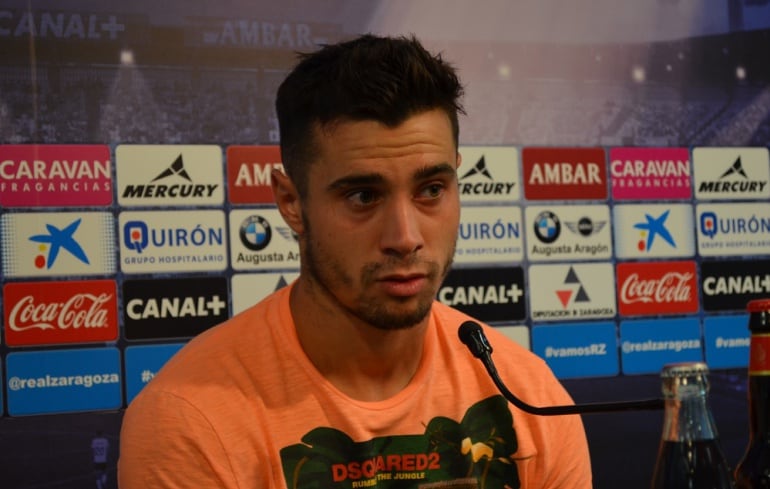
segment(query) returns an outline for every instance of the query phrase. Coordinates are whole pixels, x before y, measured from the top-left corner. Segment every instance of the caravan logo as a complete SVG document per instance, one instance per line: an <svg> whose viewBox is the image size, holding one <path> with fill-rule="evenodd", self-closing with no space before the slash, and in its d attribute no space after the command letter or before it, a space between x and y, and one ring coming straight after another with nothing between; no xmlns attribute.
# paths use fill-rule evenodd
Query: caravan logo
<svg viewBox="0 0 770 489"><path fill-rule="evenodd" d="M0 145L0 205L7 207L47 207L92 206L109 205L113 202L110 150L106 145L38 145Z"/></svg>
<svg viewBox="0 0 770 489"><path fill-rule="evenodd" d="M613 198L618 199L658 200L667 199L689 199L692 194L690 179L691 173L688 148L613 148L610 152L610 166Z"/></svg>

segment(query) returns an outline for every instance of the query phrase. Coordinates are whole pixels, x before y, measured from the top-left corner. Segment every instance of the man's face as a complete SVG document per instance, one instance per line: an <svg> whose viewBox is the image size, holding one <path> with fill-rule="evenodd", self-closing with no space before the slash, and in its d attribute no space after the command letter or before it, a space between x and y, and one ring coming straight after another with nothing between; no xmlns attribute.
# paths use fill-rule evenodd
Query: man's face
<svg viewBox="0 0 770 489"><path fill-rule="evenodd" d="M426 318L441 282L448 271L454 254L460 211L456 171L459 161L448 116L436 109L413 116L397 127L389 128L373 121L342 122L316 132L320 156L309 166L307 195L302 202L303 232L301 237L303 270L319 292L331 299L331 304L379 329L398 329L413 326Z"/></svg>

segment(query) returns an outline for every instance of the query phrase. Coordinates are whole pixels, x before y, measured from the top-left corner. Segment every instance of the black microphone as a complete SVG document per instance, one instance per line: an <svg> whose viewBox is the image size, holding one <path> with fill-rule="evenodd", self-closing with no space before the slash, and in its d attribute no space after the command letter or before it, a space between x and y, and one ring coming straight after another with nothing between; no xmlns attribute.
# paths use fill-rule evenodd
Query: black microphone
<svg viewBox="0 0 770 489"><path fill-rule="evenodd" d="M479 324L472 321L465 321L459 328L458 332L460 339L468 348L473 355L481 360L494 383L506 399L515 406L528 413L538 415L556 415L627 411L632 410L652 410L664 408L665 401L659 398L653 399L614 402L604 403L590 403L559 406L539 407L532 406L518 399L504 384L498 374L491 356L493 350Z"/></svg>

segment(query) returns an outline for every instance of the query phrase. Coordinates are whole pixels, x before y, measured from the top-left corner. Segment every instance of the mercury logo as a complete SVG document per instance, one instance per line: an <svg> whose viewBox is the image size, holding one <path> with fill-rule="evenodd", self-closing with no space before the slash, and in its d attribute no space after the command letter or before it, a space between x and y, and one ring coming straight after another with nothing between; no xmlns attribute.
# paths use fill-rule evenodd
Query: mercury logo
<svg viewBox="0 0 770 489"><path fill-rule="evenodd" d="M461 195L509 195L515 186L515 182L495 182L492 175L487 167L485 157L482 155L475 165L461 177L458 183ZM467 182L465 180L475 176L479 176L488 181L478 182Z"/></svg>
<svg viewBox="0 0 770 489"><path fill-rule="evenodd" d="M185 168L182 154L179 154L173 163L151 180L151 184L147 185L127 185L124 190L122 196L124 198L208 198L212 196L217 189L219 185L215 184L195 184ZM154 184L154 182L174 177L178 177L191 183L188 184Z"/></svg>
<svg viewBox="0 0 770 489"><path fill-rule="evenodd" d="M724 171L717 181L705 181L701 183L698 190L703 193L762 193L768 182L764 181L750 180L742 164L741 157L739 156L726 171Z"/></svg>

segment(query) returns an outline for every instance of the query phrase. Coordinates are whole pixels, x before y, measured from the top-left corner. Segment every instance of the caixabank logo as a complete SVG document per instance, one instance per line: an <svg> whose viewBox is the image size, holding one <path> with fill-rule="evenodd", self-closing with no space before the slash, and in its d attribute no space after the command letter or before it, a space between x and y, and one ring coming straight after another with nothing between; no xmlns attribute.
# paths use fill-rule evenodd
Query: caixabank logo
<svg viewBox="0 0 770 489"><path fill-rule="evenodd" d="M529 269L529 284L531 311L530 315L533 321L567 321L614 317L616 313L613 270L611 263L546 264L532 264Z"/></svg>
<svg viewBox="0 0 770 489"><path fill-rule="evenodd" d="M273 170L284 171L279 146L275 145L257 146L236 145L228 147L226 151L227 169L228 201L234 204L274 204L274 198L271 186L271 174Z"/></svg>
<svg viewBox="0 0 770 489"><path fill-rule="evenodd" d="M695 147L693 151L693 165L695 185L695 197L699 200L731 200L766 199L770 198L770 161L767 148L753 147L720 148L704 147Z"/></svg>
<svg viewBox="0 0 770 489"><path fill-rule="evenodd" d="M584 206L528 206L525 210L525 224L529 232L527 242L527 256L530 261L542 261L608 259L612 257L612 245L609 207L605 205L588 205Z"/></svg>
<svg viewBox="0 0 770 489"><path fill-rule="evenodd" d="M699 254L703 256L748 255L762 255L770 253L770 203L765 201L754 203L698 204L696 210Z"/></svg>
<svg viewBox="0 0 770 489"><path fill-rule="evenodd" d="M718 261L704 260L701 264L701 274L700 281L703 300L703 308L707 311L725 311L730 310L745 311L747 304L752 300L770 297L770 259L758 259L744 260L736 259Z"/></svg>
<svg viewBox="0 0 770 489"><path fill-rule="evenodd" d="M458 182L461 201L465 203L486 202L514 202L520 199L519 166L518 153L516 147L494 146L460 146L459 151L462 158L462 164L458 170Z"/></svg>
<svg viewBox="0 0 770 489"><path fill-rule="evenodd" d="M299 248L297 237L285 222L277 209L271 209L236 209L231 211L229 215L231 267L235 270L258 270L299 269Z"/></svg>
<svg viewBox="0 0 770 489"><path fill-rule="evenodd" d="M227 250L224 215L223 211L215 210L120 212L119 222L121 253L121 270L125 273L193 272L200 271L221 271L227 268Z"/></svg>
<svg viewBox="0 0 770 489"><path fill-rule="evenodd" d="M688 148L642 148L620 147L610 149L610 177L613 198L617 200L649 200L688 199L692 197L691 178L691 168Z"/></svg>
<svg viewBox="0 0 770 489"><path fill-rule="evenodd" d="M529 147L522 149L524 189L525 198L529 200L606 200L607 194L606 156L603 148L547 148Z"/></svg>
<svg viewBox="0 0 770 489"><path fill-rule="evenodd" d="M452 268L438 291L437 297L440 302L449 305L483 321L487 322L518 321L526 318L524 272L520 266L508 267Z"/></svg>
<svg viewBox="0 0 770 489"><path fill-rule="evenodd" d="M0 145L0 205L7 207L53 207L102 206L111 205L113 198L113 186L109 146L103 145L36 145Z"/></svg>
<svg viewBox="0 0 770 489"><path fill-rule="evenodd" d="M43 277L109 274L116 272L116 255L114 243L114 216L107 212L60 212L58 213L16 213L4 214L0 219L0 232L3 274L7 277Z"/></svg>
<svg viewBox="0 0 770 489"><path fill-rule="evenodd" d="M3 288L3 305L6 343L10 346L21 346L107 342L117 340L118 332L117 295L115 280L66 281L57 281L19 282L7 283Z"/></svg>
<svg viewBox="0 0 770 489"><path fill-rule="evenodd" d="M617 258L644 258L689 257L695 255L695 241L692 206L688 204L620 204L613 207L613 228Z"/></svg>
<svg viewBox="0 0 770 489"><path fill-rule="evenodd" d="M617 264L617 281L618 306L620 314L624 316L646 316L664 314L686 314L698 312L698 299L695 261L666 261L664 262L644 262L622 263Z"/></svg>
<svg viewBox="0 0 770 489"><path fill-rule="evenodd" d="M200 277L180 279L164 279L126 280L123 284L123 308L125 336L127 340L160 339L175 339L190 338L223 321L229 317L227 281L225 277L198 276Z"/></svg>
<svg viewBox="0 0 770 489"><path fill-rule="evenodd" d="M117 145L116 150L116 169L118 188L118 203L123 206L176 206L221 205L224 201L224 193L222 175L222 152L218 145Z"/></svg>

